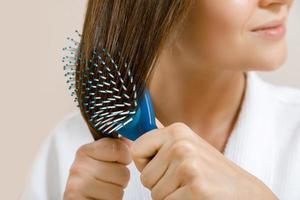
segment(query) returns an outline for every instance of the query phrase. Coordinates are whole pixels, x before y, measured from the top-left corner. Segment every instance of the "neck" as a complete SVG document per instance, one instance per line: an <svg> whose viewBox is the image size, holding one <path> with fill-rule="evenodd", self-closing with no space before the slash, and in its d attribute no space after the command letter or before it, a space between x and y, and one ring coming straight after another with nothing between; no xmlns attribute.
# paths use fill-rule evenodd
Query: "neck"
<svg viewBox="0 0 300 200"><path fill-rule="evenodd" d="M162 55L159 60L158 64L153 74L149 88L156 116L163 125L167 126L175 122L182 122L186 124L197 134L221 151L223 151L227 140L233 128L237 118L243 98L246 83L244 73L240 71L202 68L198 69L194 67L187 67L177 60L164 55Z"/></svg>

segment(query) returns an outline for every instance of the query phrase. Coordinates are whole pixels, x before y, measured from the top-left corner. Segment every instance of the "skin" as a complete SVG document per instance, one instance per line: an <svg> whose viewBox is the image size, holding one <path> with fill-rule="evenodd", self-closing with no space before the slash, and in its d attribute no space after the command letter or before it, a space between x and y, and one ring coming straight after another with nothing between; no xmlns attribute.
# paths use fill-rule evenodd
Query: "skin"
<svg viewBox="0 0 300 200"><path fill-rule="evenodd" d="M71 167L64 195L64 200L75 199L81 200L92 199L122 199L124 190L128 183L130 176L127 165L133 160L137 168L141 173L141 181L144 186L149 189L154 200L243 199L277 199L270 189L254 176L250 174L226 158L222 153L226 145L227 140L234 125L242 102L246 84L244 72L250 70L256 70L267 71L276 69L284 62L287 52L285 39L275 41L255 36L250 30L258 26L282 17L286 17L293 0L195 0L195 4L186 19L183 30L177 33L176 39L164 46L151 80L148 86L151 93L159 129L149 131L133 142L123 138L116 139L106 138L82 146L77 150L75 159Z"/></svg>
<svg viewBox="0 0 300 200"><path fill-rule="evenodd" d="M283 63L286 57L287 51L285 38L277 41L268 40L255 36L250 30L258 26L277 19L287 17L289 8L293 2L285 0L229 0L222 2L218 0L197 0L185 23L184 31L178 35L174 43L164 48L157 67L148 86L151 94L157 118L165 125L169 125L174 122L183 122L219 150L223 150L227 139L235 123L242 100L245 88L245 78L243 72L251 70L259 70L264 71L276 69Z"/></svg>
<svg viewBox="0 0 300 200"><path fill-rule="evenodd" d="M118 139L104 138L81 146L76 152L75 159L70 168L67 182L63 197L64 200L95 200L93 199L121 200L123 196L125 187L127 186L130 176L129 169L125 166L132 162L132 159L129 146L131 145L129 140L122 138Z"/></svg>

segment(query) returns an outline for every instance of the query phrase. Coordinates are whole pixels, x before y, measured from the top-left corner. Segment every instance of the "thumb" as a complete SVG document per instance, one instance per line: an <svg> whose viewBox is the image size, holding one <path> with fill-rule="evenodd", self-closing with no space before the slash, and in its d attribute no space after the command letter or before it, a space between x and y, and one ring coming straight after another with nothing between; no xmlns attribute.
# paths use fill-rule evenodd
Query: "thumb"
<svg viewBox="0 0 300 200"><path fill-rule="evenodd" d="M164 128L164 125L156 118L155 117L156 124L158 128L159 129Z"/></svg>

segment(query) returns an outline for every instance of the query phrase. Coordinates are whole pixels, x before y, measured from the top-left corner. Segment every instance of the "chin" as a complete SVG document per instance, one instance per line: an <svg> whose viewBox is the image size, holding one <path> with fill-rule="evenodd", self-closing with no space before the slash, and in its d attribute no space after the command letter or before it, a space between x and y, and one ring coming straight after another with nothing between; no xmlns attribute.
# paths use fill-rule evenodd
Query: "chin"
<svg viewBox="0 0 300 200"><path fill-rule="evenodd" d="M258 50L254 51L255 53L251 56L252 58L251 65L250 70L263 71L273 71L279 69L285 62L287 58L287 48L285 43L283 43L267 48L269 47L262 48L259 52Z"/></svg>

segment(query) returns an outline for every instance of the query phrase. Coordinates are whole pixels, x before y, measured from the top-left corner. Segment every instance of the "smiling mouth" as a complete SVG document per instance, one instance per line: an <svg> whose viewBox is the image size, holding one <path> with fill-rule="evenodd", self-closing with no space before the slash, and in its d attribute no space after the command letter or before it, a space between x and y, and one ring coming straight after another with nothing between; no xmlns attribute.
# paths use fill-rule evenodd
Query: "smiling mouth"
<svg viewBox="0 0 300 200"><path fill-rule="evenodd" d="M255 35L266 39L277 40L281 39L285 36L286 32L286 27L284 21L285 20L276 20L278 21L273 21L269 23L255 28L250 31L255 34Z"/></svg>
<svg viewBox="0 0 300 200"><path fill-rule="evenodd" d="M253 30L252 28L252 31L256 31L261 30L270 29L278 27L284 25L285 21L285 18L284 18L280 20L275 20L259 26L254 28Z"/></svg>
<svg viewBox="0 0 300 200"><path fill-rule="evenodd" d="M285 26L284 25L280 25L280 26L270 28L260 29L253 31L252 32L256 35L263 38L268 39L276 40L281 39L285 36L286 30Z"/></svg>

